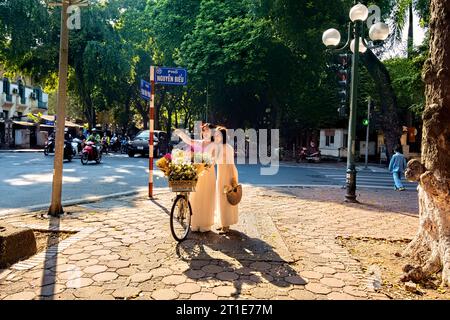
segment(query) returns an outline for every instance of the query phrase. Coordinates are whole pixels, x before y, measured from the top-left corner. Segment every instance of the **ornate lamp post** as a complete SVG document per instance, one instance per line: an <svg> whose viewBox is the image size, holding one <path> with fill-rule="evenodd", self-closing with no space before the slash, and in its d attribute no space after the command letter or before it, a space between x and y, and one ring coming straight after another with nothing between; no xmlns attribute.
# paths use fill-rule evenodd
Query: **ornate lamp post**
<svg viewBox="0 0 450 320"><path fill-rule="evenodd" d="M356 197L356 175L355 160L356 115L358 92L358 76L359 54L364 54L369 49L378 47L380 42L386 40L389 35L389 27L384 23L380 21L380 9L376 6L372 6L368 8L364 5L355 1L355 5L351 9L349 15L351 21L348 26L348 38L346 44L338 49L341 39L341 35L339 31L335 29L328 29L323 34L322 41L326 47L335 52L341 52L350 50L353 54L351 74L350 110L348 134L347 155L347 172L346 185L347 193L345 197L347 202L357 202ZM363 38L364 30L364 23L369 17L369 10L374 12L367 24L369 28L369 37L374 43L370 44Z"/></svg>

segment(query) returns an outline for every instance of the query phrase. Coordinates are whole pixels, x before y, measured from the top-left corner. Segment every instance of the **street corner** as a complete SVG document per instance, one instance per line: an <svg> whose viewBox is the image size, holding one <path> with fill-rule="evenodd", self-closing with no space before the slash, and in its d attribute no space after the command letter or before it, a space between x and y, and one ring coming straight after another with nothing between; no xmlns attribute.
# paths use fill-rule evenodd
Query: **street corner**
<svg viewBox="0 0 450 320"><path fill-rule="evenodd" d="M5 222L30 228L37 234L39 251L35 256L12 266L2 272L3 281L0 291L6 299L19 297L41 299L52 297L56 299L220 299L224 298L233 299L368 299L377 293L368 289L364 266L350 251L351 247L342 246L337 235L364 236L375 240L378 236L397 238L403 234L405 238L411 237L417 218L373 207L351 208L339 201L339 190L299 189L297 194L291 188L265 189L246 186L244 190L246 197L240 205L240 221L228 234L222 235L213 230L205 233L191 232L187 240L179 243L171 238L169 226L169 210L173 197L172 193L161 193L151 201L141 196L125 197L72 207L62 219L45 219L35 214L3 218ZM400 231L398 225L411 225L411 233ZM20 292L31 292L28 296Z"/></svg>

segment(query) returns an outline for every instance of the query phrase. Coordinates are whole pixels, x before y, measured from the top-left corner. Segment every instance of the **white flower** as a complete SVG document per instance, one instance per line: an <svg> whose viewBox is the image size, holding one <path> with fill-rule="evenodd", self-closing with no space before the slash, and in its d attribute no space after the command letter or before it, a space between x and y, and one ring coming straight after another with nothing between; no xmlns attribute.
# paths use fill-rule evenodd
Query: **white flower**
<svg viewBox="0 0 450 320"><path fill-rule="evenodd" d="M190 163L190 160L184 151L179 149L174 149L172 152L172 162L175 164L185 164Z"/></svg>

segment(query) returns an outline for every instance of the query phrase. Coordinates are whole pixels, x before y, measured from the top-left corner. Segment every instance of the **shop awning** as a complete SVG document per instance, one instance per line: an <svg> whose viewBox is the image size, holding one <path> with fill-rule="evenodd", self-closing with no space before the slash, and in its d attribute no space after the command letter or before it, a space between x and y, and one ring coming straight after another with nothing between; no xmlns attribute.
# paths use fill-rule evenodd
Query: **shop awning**
<svg viewBox="0 0 450 320"><path fill-rule="evenodd" d="M82 128L83 126L76 124L70 121L66 120L65 123L65 127L74 128ZM53 115L43 115L42 114L41 119L46 121L53 122L53 124L55 120L55 116ZM45 125L41 125L41 127L49 128L53 128L55 126L47 124Z"/></svg>
<svg viewBox="0 0 450 320"><path fill-rule="evenodd" d="M36 127L38 126L34 123L22 121L13 121L13 123L18 125L32 127ZM78 125L68 121L66 121L65 126L65 127L72 128L80 128L83 126ZM54 126L52 125L45 125L42 124L38 127L45 128L54 128Z"/></svg>
<svg viewBox="0 0 450 320"><path fill-rule="evenodd" d="M23 126L35 127L36 125L37 124L23 121L11 121L15 124Z"/></svg>

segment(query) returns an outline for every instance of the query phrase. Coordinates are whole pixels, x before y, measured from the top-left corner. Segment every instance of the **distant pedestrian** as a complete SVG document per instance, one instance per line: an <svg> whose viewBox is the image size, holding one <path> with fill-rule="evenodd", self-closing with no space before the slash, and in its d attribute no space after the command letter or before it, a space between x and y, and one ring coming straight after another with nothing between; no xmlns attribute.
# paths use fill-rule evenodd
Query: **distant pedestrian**
<svg viewBox="0 0 450 320"><path fill-rule="evenodd" d="M395 190L402 191L406 190L401 181L403 175L406 169L407 165L406 159L402 153L401 152L401 146L397 145L394 150L395 154L392 157L389 166L389 170L393 175L394 182L395 186Z"/></svg>

